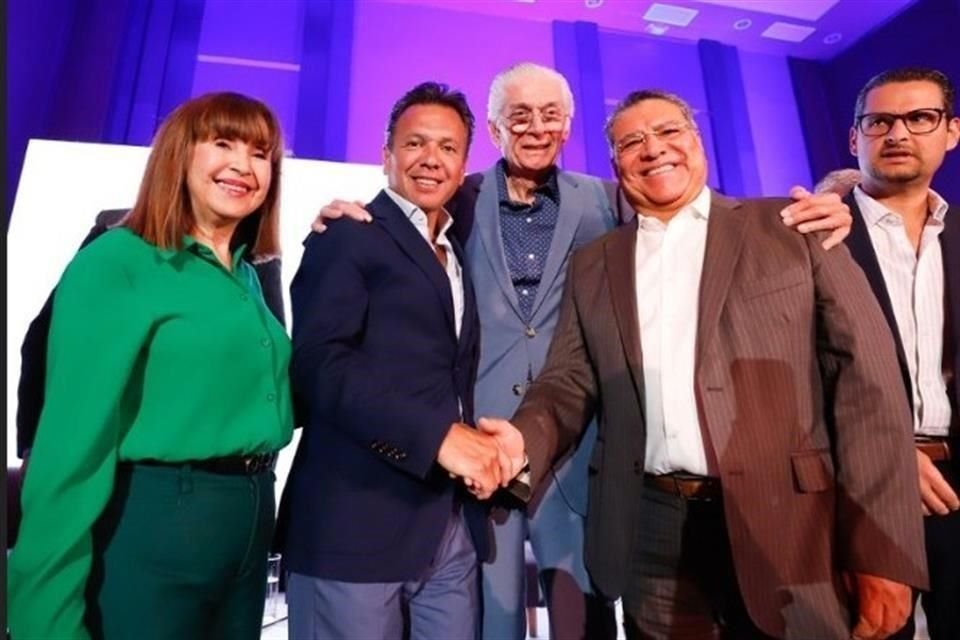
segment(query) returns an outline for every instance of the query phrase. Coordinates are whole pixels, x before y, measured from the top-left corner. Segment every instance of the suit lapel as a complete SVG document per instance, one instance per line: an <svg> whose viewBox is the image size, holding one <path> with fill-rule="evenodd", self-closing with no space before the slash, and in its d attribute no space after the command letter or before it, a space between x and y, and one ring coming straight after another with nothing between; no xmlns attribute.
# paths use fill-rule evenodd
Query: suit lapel
<svg viewBox="0 0 960 640"><path fill-rule="evenodd" d="M853 219L850 233L846 241L847 246L852 256L864 273L879 304L894 338L899 365L905 381L909 386L910 376L898 327L877 255L872 243L865 221L852 192L843 200L850 208Z"/></svg>
<svg viewBox="0 0 960 640"><path fill-rule="evenodd" d="M736 265L741 252L746 224L746 217L739 202L716 192L712 192L704 259L700 283L699 302L699 314L696 343L696 367L702 362L709 337L715 334L720 315L727 297Z"/></svg>
<svg viewBox="0 0 960 640"><path fill-rule="evenodd" d="M947 357L953 359L954 369L953 388L949 390L951 394L953 410L960 411L960 371L956 370L960 362L960 318L960 206L953 206L948 210L945 220L945 225L940 237L944 270L945 322L950 322L949 327L945 327L945 349L949 341L954 353L948 353ZM948 337L946 331L953 331Z"/></svg>
<svg viewBox="0 0 960 640"><path fill-rule="evenodd" d="M558 170L557 179L560 196L560 204L556 226L553 232L549 250L531 315L536 315L545 297L551 289L565 263L584 212L589 206L584 200L584 192L569 174Z"/></svg>
<svg viewBox="0 0 960 640"><path fill-rule="evenodd" d="M371 204L369 208L372 214L405 254L412 260L428 279L438 294L450 331L456 336L453 312L453 302L448 278L442 266L431 248L404 213L385 192L381 191Z"/></svg>
<svg viewBox="0 0 960 640"><path fill-rule="evenodd" d="M631 221L609 235L605 244L606 277L610 290L616 322L618 328L637 397L641 400L640 405L644 407L643 396L642 357L637 306L635 254L637 233L637 219Z"/></svg>
<svg viewBox="0 0 960 640"><path fill-rule="evenodd" d="M495 280L502 290L505 298L519 318L523 318L512 281L509 274L503 249L499 211L499 198L496 175L496 165L484 173L484 177L480 187L475 209L475 232L479 235L483 250L491 267Z"/></svg>

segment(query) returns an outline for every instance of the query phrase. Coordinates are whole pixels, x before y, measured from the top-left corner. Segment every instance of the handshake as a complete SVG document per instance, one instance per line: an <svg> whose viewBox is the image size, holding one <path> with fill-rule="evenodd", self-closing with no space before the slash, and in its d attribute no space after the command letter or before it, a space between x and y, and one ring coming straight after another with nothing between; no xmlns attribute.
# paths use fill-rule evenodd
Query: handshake
<svg viewBox="0 0 960 640"><path fill-rule="evenodd" d="M480 500L487 500L499 487L506 487L523 469L526 463L524 441L521 433L507 420L493 418L480 418L477 430L463 423L454 423L441 444L436 461L453 477L460 477L469 491Z"/></svg>

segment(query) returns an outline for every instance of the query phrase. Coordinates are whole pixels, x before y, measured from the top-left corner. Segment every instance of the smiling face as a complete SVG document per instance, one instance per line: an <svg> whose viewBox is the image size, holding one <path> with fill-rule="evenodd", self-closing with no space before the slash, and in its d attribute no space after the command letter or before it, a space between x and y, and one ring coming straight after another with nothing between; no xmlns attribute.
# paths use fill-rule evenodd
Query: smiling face
<svg viewBox="0 0 960 640"><path fill-rule="evenodd" d="M263 204L270 187L272 176L272 168L269 153L262 148L237 139L217 138L196 143L187 170L186 181L194 220L198 226L215 228L234 225L254 212Z"/></svg>
<svg viewBox="0 0 960 640"><path fill-rule="evenodd" d="M504 88L504 100L498 118L487 123L493 143L499 148L511 174L532 177L540 175L555 165L559 154L570 133L570 118L559 79L544 74L530 73L514 79ZM511 120L515 123L527 121L528 125L511 124Z"/></svg>
<svg viewBox="0 0 960 640"><path fill-rule="evenodd" d="M613 163L615 172L629 202L638 212L667 219L696 198L705 186L707 173L705 153L699 134L692 123L688 122L679 106L667 100L653 98L636 103L619 114L611 125L611 140L615 150ZM670 135L656 136L651 132L659 132ZM645 134L641 142L637 134Z"/></svg>
<svg viewBox="0 0 960 640"><path fill-rule="evenodd" d="M397 120L390 146L383 149L384 170L390 188L402 197L418 206L428 215L439 212L464 181L467 153L467 127L454 108L437 104L416 104L406 109Z"/></svg>
<svg viewBox="0 0 960 640"><path fill-rule="evenodd" d="M944 115L936 129L926 134L910 133L902 119L895 120L888 133L877 136L866 136L856 126L850 129L850 152L857 157L863 177L863 184L871 193L883 193L905 186L916 185L927 187L942 163L946 152L956 147L960 136L960 118L947 119ZM863 113L903 114L920 109L942 109L944 105L943 93L936 83L924 80L886 83L869 91L864 100Z"/></svg>

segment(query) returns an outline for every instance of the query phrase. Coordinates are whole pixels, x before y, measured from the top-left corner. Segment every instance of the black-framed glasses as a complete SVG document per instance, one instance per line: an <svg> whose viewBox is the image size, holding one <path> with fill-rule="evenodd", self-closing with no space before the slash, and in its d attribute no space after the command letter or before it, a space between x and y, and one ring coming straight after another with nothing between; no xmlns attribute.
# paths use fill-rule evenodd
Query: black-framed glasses
<svg viewBox="0 0 960 640"><path fill-rule="evenodd" d="M856 127L864 136L877 137L885 135L890 132L897 120L901 120L909 133L920 135L929 134L938 128L946 113L946 109L930 108L912 110L905 113L885 113L881 112L860 114L856 118Z"/></svg>
<svg viewBox="0 0 960 640"><path fill-rule="evenodd" d="M640 149L642 145L652 138L665 142L676 140L686 131L694 127L689 123L671 122L655 128L649 131L636 131L628 134L615 143L614 147L617 155L620 155Z"/></svg>
<svg viewBox="0 0 960 640"><path fill-rule="evenodd" d="M535 117L539 117L543 129L548 132L555 132L563 129L566 123L567 115L561 107L549 106L542 109L537 108L527 109L516 109L504 116L503 120L510 131L516 134L522 134L526 132L533 126Z"/></svg>

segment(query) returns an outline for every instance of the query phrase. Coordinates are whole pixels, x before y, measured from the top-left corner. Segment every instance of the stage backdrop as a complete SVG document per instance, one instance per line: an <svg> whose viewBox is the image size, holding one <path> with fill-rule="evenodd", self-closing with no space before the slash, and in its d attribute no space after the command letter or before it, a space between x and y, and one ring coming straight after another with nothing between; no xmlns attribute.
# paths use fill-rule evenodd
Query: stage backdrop
<svg viewBox="0 0 960 640"><path fill-rule="evenodd" d="M133 204L149 151L146 147L79 143L44 140L30 140L8 232L7 309L7 465L17 465L15 421L20 363L20 348L25 332L93 224L98 212L105 209L127 208ZM380 166L293 159L284 159L281 192L281 232L286 315L290 324L289 284L300 262L303 241L320 207L335 197L368 201L387 183ZM277 496L289 469L299 432L294 441L282 452L278 464Z"/></svg>

